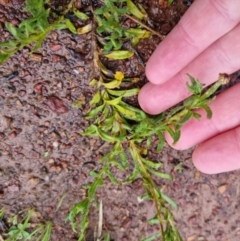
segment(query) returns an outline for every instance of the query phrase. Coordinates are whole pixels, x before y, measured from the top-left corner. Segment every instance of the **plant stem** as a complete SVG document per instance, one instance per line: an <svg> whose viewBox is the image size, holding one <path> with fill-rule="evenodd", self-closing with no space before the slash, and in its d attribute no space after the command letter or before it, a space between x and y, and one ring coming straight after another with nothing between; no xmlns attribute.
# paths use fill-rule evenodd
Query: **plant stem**
<svg viewBox="0 0 240 241"><path fill-rule="evenodd" d="M134 142L132 141L130 141L130 146L136 153L138 158L137 159L138 162L141 168L142 176L146 179L147 179L150 189L150 190L152 194L155 206L157 213L158 218L161 232L162 240L163 241L165 241L164 232L164 228L162 223L161 212L160 208L159 207L158 197L156 195L155 189L155 185L151 177L145 167L141 160L141 157L136 147Z"/></svg>
<svg viewBox="0 0 240 241"><path fill-rule="evenodd" d="M136 23L140 25L144 28L148 30L153 34L156 35L162 40L166 37L165 36L157 32L146 25L139 20L127 14L124 14L124 16L130 19ZM99 0L104 4L105 4L104 0Z"/></svg>
<svg viewBox="0 0 240 241"><path fill-rule="evenodd" d="M151 34L157 35L162 41L165 37L165 36L157 32L146 25L139 20L127 14L125 14L123 15L130 19L136 23L140 25L144 28L150 31L151 32L153 33Z"/></svg>

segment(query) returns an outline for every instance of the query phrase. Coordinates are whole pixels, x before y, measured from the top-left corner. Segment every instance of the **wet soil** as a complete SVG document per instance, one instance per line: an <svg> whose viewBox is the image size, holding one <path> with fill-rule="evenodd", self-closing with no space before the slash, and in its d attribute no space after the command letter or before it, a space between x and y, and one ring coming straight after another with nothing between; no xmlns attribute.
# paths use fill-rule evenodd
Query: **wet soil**
<svg viewBox="0 0 240 241"><path fill-rule="evenodd" d="M37 210L34 222L40 222L50 220L54 225L51 240L56 241L77 240L77 235L71 231L70 225L63 220L75 203L87 196L83 186L90 181L89 172L93 169L98 167L99 158L111 148L98 139L80 136L80 132L90 124L84 117L88 107L88 103L93 93L89 83L93 75L92 35L88 34L79 36L71 34L66 30L60 32L54 31L48 36L43 45L35 54L29 55L29 48L24 49L0 66L0 208L6 208L6 216L31 207ZM240 217L239 213L240 203L240 171L210 176L202 174L193 167L191 160L192 149L185 151L176 151L165 145L163 152L156 154L154 150L150 150L149 155L152 159L161 160L164 164L165 170L173 175L174 181L170 183L158 183L163 187L164 191L178 203L180 209L174 212L176 222L184 241L238 241L240 237ZM126 186L114 186L107 180L105 187L99 190L98 195L103 200L104 222L104 229L111 233L112 240L119 241L138 241L143 237L156 231L157 227L151 227L147 225L147 219L153 215L155 209L151 203L139 202L139 198L144 192L141 178ZM192 2L179 0L170 7L163 7L156 0L147 1L137 0L144 6L150 17L148 24L156 30L163 34L169 33ZM147 81L144 75L144 68L139 62L140 57L145 63L160 41L155 35L150 38L140 42L136 49L138 53L128 61L108 62L108 67L121 69L130 77L140 76L142 84ZM10 36L5 30L3 23L7 21L17 24L27 15L22 10L23 0L14 5L14 1L0 0L0 37L2 42ZM91 212L91 220L90 227L94 228L98 218L98 213L94 208ZM182 162L182 173L175 167ZM57 205L64 195L61 207L57 210ZM76 103L80 103L80 107L76 109ZM236 74L236 80L240 76Z"/></svg>

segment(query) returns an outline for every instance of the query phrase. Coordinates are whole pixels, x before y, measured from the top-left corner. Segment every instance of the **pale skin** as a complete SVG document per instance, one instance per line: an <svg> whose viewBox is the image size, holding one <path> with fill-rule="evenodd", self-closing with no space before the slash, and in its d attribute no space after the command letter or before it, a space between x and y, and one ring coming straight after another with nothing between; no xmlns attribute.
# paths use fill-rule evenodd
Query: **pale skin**
<svg viewBox="0 0 240 241"><path fill-rule="evenodd" d="M186 87L186 83L188 80L186 73L190 74L207 86L211 84L218 79L219 73L225 73L230 74L240 69L240 0L196 0L181 19L177 26L171 32L160 44L147 63L146 74L150 82L145 85L141 90L139 96L139 103L143 110L150 114L158 114L178 103L190 95ZM170 145L179 150L187 149L196 145L198 146L193 153L193 163L202 173L213 174L235 170L240 168L240 83L235 85L219 95L210 105L213 112L213 116L210 120L206 118L206 114L201 110L202 116L200 121L192 119L183 127L181 137L179 141L176 145L172 146L172 139L166 134L166 139Z"/></svg>

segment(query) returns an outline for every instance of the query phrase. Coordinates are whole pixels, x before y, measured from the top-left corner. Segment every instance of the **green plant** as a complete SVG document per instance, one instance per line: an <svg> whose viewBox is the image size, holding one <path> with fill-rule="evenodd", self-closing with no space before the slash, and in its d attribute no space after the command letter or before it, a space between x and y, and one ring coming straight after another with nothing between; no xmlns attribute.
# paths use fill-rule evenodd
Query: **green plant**
<svg viewBox="0 0 240 241"><path fill-rule="evenodd" d="M30 220L33 214L34 214L34 210L30 209L32 210L28 210L26 215L21 219L20 217L20 213L16 215L12 215L8 220L8 222L10 226L7 233L3 234L6 238L5 241L12 241L23 240L23 241L27 240L46 241L50 240L50 237L52 228L52 224L51 222L47 222L43 224L38 224L33 230L32 225L32 224ZM0 219L2 219L4 215L4 211L2 208L0 211Z"/></svg>
<svg viewBox="0 0 240 241"><path fill-rule="evenodd" d="M14 27L11 23L4 23L9 32L13 35L14 39L11 39L5 42L0 43L0 63L5 62L8 58L19 50L28 45L32 45L32 52L36 51L42 44L42 43L50 31L54 29L60 29L65 28L65 24L61 23L63 18L60 18L51 24L47 21L50 13L50 9L45 9L43 0L26 0L26 6L25 10L31 13L32 17L21 22L21 23L18 27Z"/></svg>
<svg viewBox="0 0 240 241"><path fill-rule="evenodd" d="M39 49L47 36L52 30L56 30L67 29L75 33L82 34L86 33L91 30L91 26L87 25L82 28L76 29L73 24L70 20L65 18L65 15L71 10L75 15L77 17L81 19L87 19L88 16L80 12L74 7L73 2L75 1L71 0L70 2L62 12L59 16L55 13L51 14L50 8L45 6L49 5L49 0L26 0L26 4L25 11L29 12L32 16L27 19L23 20L17 28L10 23L5 23L5 26L10 33L12 34L13 38L5 42L0 43L0 64L4 63L8 58L24 47L29 46L31 47L31 53L32 53Z"/></svg>
<svg viewBox="0 0 240 241"><path fill-rule="evenodd" d="M79 240L84 240L84 233L88 225L88 215L92 200L96 200L96 194L97 188L104 185L104 180L107 176L111 182L117 185L131 183L141 175L147 193L141 198L155 201L156 215L148 223L153 224L159 223L160 227L160 232L151 237L144 239L144 241L154 240L161 237L161 240L165 240L178 241L182 240L178 231L175 226L172 213L167 204L169 204L176 209L177 207L176 203L164 193L156 184L153 177L172 180L170 175L161 171L162 163L146 159L148 150L151 144L158 139L157 151L161 151L164 144L164 132L168 132L171 136L175 144L179 140L181 127L191 118L200 119L200 115L196 110L203 109L207 112L207 117L211 119L212 113L208 105L213 100L212 96L218 87L226 81L226 77L222 74L218 81L210 88L206 91L203 91L203 87L200 82L189 75L191 84L187 84L187 88L193 95L184 101L183 105L175 107L168 113L163 113L157 116L149 116L139 109L126 103L126 98L136 96L139 90L131 87L135 79L124 78L124 74L120 72L113 73L105 68L99 61L99 66L101 70L102 74L98 81L94 79L89 85L96 87L96 92L90 103L91 108L86 117L88 119L94 119L93 123L89 126L83 134L98 137L107 142L113 145L110 152L101 158L101 168L97 171L93 171L89 174L95 179L92 183L87 186L88 194L87 198L76 204L69 214L68 219L71 223L73 230L76 230L76 225L75 218L81 212L82 218L80 225L80 235ZM113 167L115 167L122 171L126 171L131 162L134 166L132 173L124 181L120 181L114 176Z"/></svg>
<svg viewBox="0 0 240 241"><path fill-rule="evenodd" d="M103 38L101 38L101 42L104 47L103 49L104 53L108 53L111 50L117 50L121 49L124 41L128 39L131 39L133 45L137 44L140 38L148 38L151 34L150 32L144 29L140 28L124 28L122 21L124 18L125 14L129 13L133 13L138 17L136 18L142 19L146 17L146 13L144 13L134 4L129 0L105 0L103 6L95 10L94 12L97 16L96 17L97 23L98 21L97 33L107 35ZM114 3L118 3L118 7L116 4Z"/></svg>

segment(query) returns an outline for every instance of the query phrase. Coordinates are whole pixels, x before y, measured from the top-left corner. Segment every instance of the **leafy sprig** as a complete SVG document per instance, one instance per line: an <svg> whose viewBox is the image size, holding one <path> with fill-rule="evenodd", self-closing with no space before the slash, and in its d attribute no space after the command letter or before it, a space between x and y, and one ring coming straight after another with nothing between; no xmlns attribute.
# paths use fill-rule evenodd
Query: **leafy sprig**
<svg viewBox="0 0 240 241"><path fill-rule="evenodd" d="M44 241L49 241L50 239L52 228L52 224L51 222L47 222L42 224L38 224L33 230L32 225L32 224L30 220L34 213L34 210L30 209L22 219L20 217L20 213L15 215L12 215L8 220L8 222L10 226L7 232L7 233L2 234L6 237L5 241L29 240ZM2 215L0 215L0 220L3 218L4 212L3 210L0 210L0 213L2 213Z"/></svg>
<svg viewBox="0 0 240 241"><path fill-rule="evenodd" d="M4 63L7 59L18 51L27 46L31 47L31 53L32 53L39 49L49 33L53 30L57 30L68 29L72 32L76 34L84 34L90 32L92 29L92 23L89 23L84 26L80 28L75 28L74 24L70 20L64 17L70 10L78 18L82 20L86 20L90 17L76 9L73 4L73 0L70 1L65 10L59 15L56 15L54 12L51 16L51 21L49 20L51 12L48 7L48 0L26 0L26 5L25 10L31 14L31 17L22 21L19 26L15 27L10 23L5 23L6 29L12 34L13 38L7 41L0 43L0 64Z"/></svg>
<svg viewBox="0 0 240 241"><path fill-rule="evenodd" d="M96 19L98 23L97 33L104 36L104 39L98 38L103 46L103 50L104 54L105 54L112 50L120 50L122 47L125 40L131 40L132 44L135 45L139 42L139 40L143 38L147 38L151 36L151 32L142 28L141 28L140 24L137 28L129 28L123 27L123 20L126 19L126 14L130 14L134 15L137 19L141 20L147 16L141 5L137 6L130 0L103 0L104 5L93 12L96 14Z"/></svg>
<svg viewBox="0 0 240 241"><path fill-rule="evenodd" d="M190 83L187 83L187 88L193 95L183 102L183 104L172 109L169 113L165 113L155 116L149 116L138 108L130 105L126 102L126 98L136 96L140 89L132 87L135 79L125 78L123 73L118 71L114 74L100 62L98 64L101 71L101 75L98 81L95 79L89 84L97 89L90 103L90 110L86 116L87 119L93 119L92 124L81 134L85 135L98 137L105 141L113 145L111 151L101 158L101 164L102 166L99 172L92 172L91 175L96 179L88 188L88 197L80 203L76 204L77 210L81 210L83 214L82 220L80 226L80 233L84 233L87 226L88 220L86 209L89 209L90 205L98 186L102 186L105 178L108 177L111 182L116 185L131 183L141 175L146 192L142 198L155 201L156 215L149 222L150 224L159 223L161 232L143 240L145 241L152 240L157 237L161 237L162 240L181 241L182 239L174 223L173 215L168 205L169 204L176 209L178 205L160 189L156 184L153 177L170 180L173 178L168 174L161 171L162 163L150 160L146 158L149 149L152 143L158 139L157 152L161 151L164 145L164 133L168 132L173 140L174 144L179 140L181 128L191 117L198 119L202 116L198 113L198 109L203 109L207 112L207 117L211 119L212 113L208 105L213 100L212 95L227 77L221 76L217 82L205 92L203 86L200 82L189 75ZM118 180L113 173L113 167L125 172L130 165L130 161L134 167L131 174L124 180ZM73 226L76 226L75 219L78 212L71 210L69 219ZM83 241L83 235L78 239Z"/></svg>
<svg viewBox="0 0 240 241"><path fill-rule="evenodd" d="M48 20L50 12L50 9L45 9L44 2L43 0L26 0L26 6L25 10L29 12L32 16L29 18L22 21L18 27L13 26L11 23L5 23L5 26L9 32L13 35L14 38L9 40L5 42L0 43L0 64L4 62L12 55L21 49L26 46L32 45L32 52L36 51L42 44L48 34L51 30L58 29L62 29L66 27L63 21L63 17L59 18L51 24L50 24Z"/></svg>

